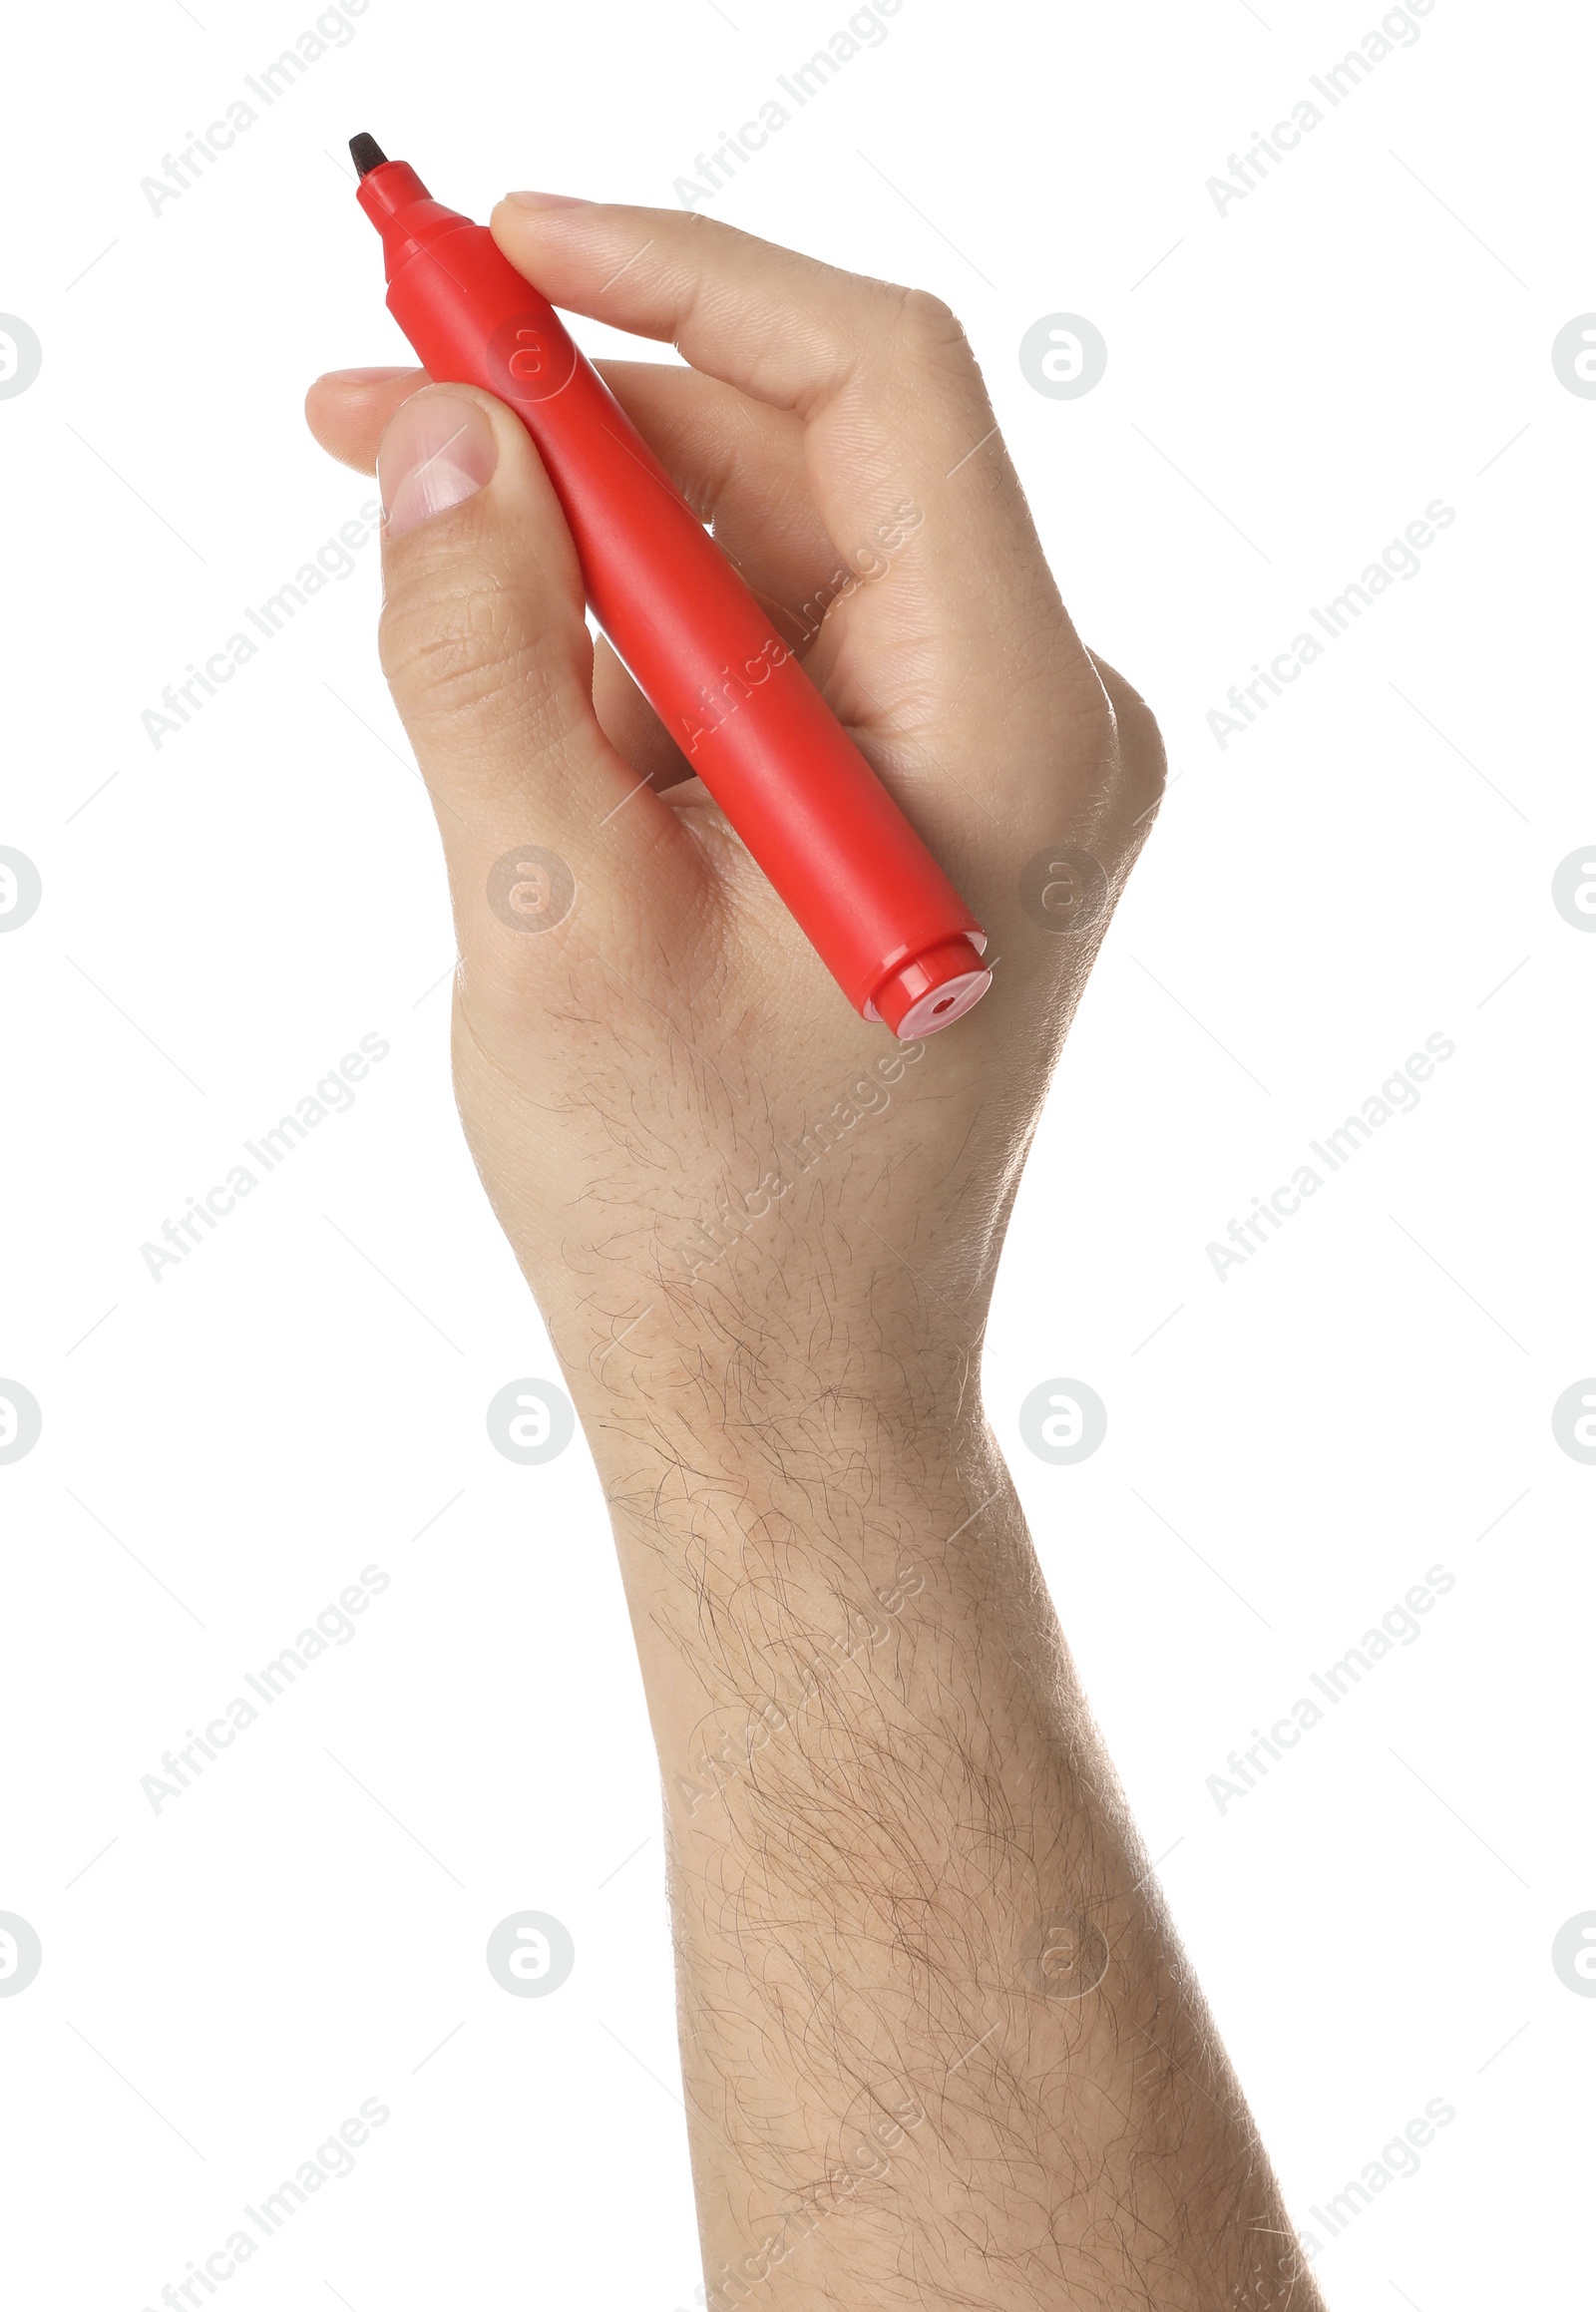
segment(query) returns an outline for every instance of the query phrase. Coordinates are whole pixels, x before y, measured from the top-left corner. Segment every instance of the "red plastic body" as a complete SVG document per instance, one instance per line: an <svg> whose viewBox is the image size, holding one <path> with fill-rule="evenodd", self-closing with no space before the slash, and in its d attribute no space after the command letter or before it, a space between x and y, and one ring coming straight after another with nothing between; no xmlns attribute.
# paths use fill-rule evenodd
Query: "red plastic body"
<svg viewBox="0 0 1596 2312"><path fill-rule="evenodd" d="M487 230L434 201L408 164L387 161L361 179L358 198L385 241L390 310L433 379L474 384L504 401L525 423L558 494L578 549L591 607L611 644L855 1007L905 1037L924 1036L969 1010L990 986L985 934L741 578L685 502L546 299L505 258Z"/></svg>

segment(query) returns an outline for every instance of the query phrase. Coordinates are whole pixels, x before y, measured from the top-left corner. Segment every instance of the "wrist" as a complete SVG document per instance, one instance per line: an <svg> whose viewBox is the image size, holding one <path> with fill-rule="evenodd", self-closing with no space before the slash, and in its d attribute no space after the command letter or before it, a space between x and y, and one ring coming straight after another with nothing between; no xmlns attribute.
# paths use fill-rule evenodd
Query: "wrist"
<svg viewBox="0 0 1596 2312"><path fill-rule="evenodd" d="M991 1454L979 1385L980 1341L947 1329L930 1330L913 1312L874 1311L843 1326L835 1310L823 1311L808 1336L790 1321L722 1301L710 1312L658 1312L567 1363L574 1401L611 1504L640 1488L664 1488L651 1514L664 1518L700 1486L740 1487L752 1501L794 1491L819 1498L837 1490L908 1496L927 1505L959 1492L966 1466Z"/></svg>

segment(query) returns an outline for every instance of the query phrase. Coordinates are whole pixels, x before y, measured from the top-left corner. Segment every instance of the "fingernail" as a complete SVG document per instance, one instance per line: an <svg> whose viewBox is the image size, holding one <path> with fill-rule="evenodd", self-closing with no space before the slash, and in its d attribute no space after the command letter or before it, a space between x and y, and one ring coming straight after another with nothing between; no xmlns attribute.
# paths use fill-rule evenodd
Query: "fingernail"
<svg viewBox="0 0 1596 2312"><path fill-rule="evenodd" d="M361 385L386 382L396 377L416 374L414 364L407 366L375 366L346 368L323 373L316 383L329 382L344 385Z"/></svg>
<svg viewBox="0 0 1596 2312"><path fill-rule="evenodd" d="M423 393L404 403L386 429L378 454L378 475L389 538L397 538L428 518L461 504L492 480L497 461L497 441L490 422L478 405L441 392Z"/></svg>
<svg viewBox="0 0 1596 2312"><path fill-rule="evenodd" d="M532 209L556 207L570 207L594 204L583 197L538 191L515 191L504 195L511 202Z"/></svg>

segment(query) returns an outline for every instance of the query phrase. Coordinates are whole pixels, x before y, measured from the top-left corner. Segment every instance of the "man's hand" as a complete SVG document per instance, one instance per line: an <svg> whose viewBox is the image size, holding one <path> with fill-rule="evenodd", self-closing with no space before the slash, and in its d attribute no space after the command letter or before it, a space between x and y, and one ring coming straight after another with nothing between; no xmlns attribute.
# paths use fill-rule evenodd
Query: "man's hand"
<svg viewBox="0 0 1596 2312"><path fill-rule="evenodd" d="M536 452L519 422L488 396L402 374L366 383L320 380L308 405L318 438L349 462L379 465L389 511L382 658L440 813L463 958L455 1003L461 1110L487 1186L570 1366L608 1387L677 1388L697 1372L706 1314L740 1337L742 1310L759 1312L760 1357L811 1355L818 1306L839 1321L833 1353L893 1352L931 1325L944 1349L977 1337L1015 1170L1108 906L1079 936L1049 936L1022 909L1020 873L1041 848L1069 844L1097 859L1116 894L1156 801L1162 756L1148 709L1078 642L1046 567L971 351L954 317L930 297L839 272L689 214L583 205L533 209L505 201L492 220L502 247L558 303L678 346L694 368L606 362L603 375L991 934L998 978L977 1019L929 1043L899 1084L879 1084L891 1039L856 1017L606 645L593 653L576 554ZM494 866L518 845L556 855L575 882L575 904L551 930L520 929L492 906ZM862 1078L893 1098L893 1125L843 1126L837 1152L777 1196L761 1183L794 1167L780 1155L847 1106ZM717 1261L701 1227L743 1243Z"/></svg>
<svg viewBox="0 0 1596 2312"><path fill-rule="evenodd" d="M609 1498L663 1771L680 1953L684 2060L710 2307L1080 2306L1260 2312L1315 2303L1236 2090L1171 1941L1080 1700L979 1398L980 1342L1004 1225L1059 1042L1160 791L1162 748L1144 702L1079 642L1051 579L967 341L935 299L828 268L696 216L523 197L495 211L500 247L557 304L676 345L691 367L604 362L604 376L990 933L997 982L974 1014L918 1047L857 1019L613 655L589 640L578 560L554 494L521 423L488 396L405 372L324 377L309 396L311 427L334 454L380 474L387 516L382 658L440 817L461 949L454 1016L457 1096L482 1177L551 1329Z"/></svg>

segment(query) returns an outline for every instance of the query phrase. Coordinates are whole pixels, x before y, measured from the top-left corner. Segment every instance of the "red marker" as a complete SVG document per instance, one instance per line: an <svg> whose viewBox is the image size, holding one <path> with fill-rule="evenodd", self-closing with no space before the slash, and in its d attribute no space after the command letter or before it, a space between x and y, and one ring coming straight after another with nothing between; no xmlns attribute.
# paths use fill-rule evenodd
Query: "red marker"
<svg viewBox="0 0 1596 2312"><path fill-rule="evenodd" d="M615 650L857 1010L906 1039L925 1036L969 1011L990 986L985 934L800 666L745 583L699 522L546 299L508 262L487 229L434 201L408 164L387 161L369 135L350 141L361 179L358 199L384 239L389 308L433 380L472 383L504 401L525 423L559 496L579 553L591 605Z"/></svg>

